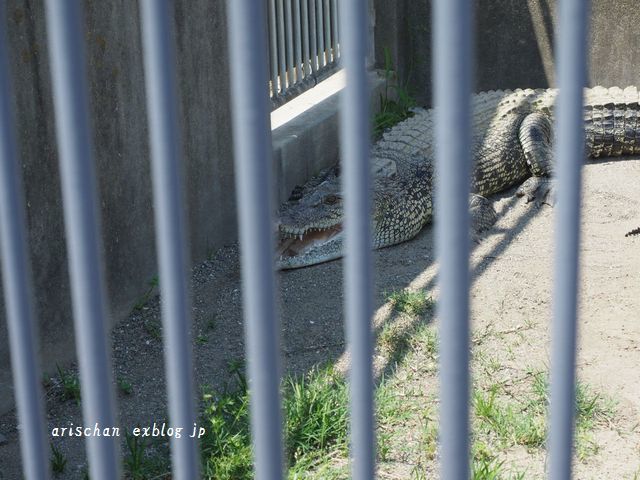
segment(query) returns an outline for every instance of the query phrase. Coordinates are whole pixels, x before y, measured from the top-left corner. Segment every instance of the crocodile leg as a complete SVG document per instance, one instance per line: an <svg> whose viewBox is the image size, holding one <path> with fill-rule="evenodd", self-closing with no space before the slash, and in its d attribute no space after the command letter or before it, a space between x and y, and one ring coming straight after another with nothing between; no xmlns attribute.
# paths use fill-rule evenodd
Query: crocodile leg
<svg viewBox="0 0 640 480"><path fill-rule="evenodd" d="M520 197L525 196L527 203L535 200L537 205L545 204L553 205L555 199L554 190L553 171L552 122L548 116L539 112L535 112L526 116L519 129L519 140L524 152L527 163L533 176L527 179L518 189L516 193Z"/></svg>
<svg viewBox="0 0 640 480"><path fill-rule="evenodd" d="M470 228L470 236L472 241L479 243L481 238L480 233L492 227L497 220L497 214L491 201L485 197L477 194L471 194L469 200Z"/></svg>

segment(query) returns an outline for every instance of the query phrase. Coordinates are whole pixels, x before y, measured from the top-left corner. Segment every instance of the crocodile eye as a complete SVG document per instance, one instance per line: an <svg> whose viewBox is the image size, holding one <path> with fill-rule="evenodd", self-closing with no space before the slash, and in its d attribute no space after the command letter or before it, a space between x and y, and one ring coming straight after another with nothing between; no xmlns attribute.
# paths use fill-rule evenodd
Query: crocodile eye
<svg viewBox="0 0 640 480"><path fill-rule="evenodd" d="M327 195L323 200L324 203L330 205L332 205L338 202L339 198L337 195L329 194L331 195Z"/></svg>

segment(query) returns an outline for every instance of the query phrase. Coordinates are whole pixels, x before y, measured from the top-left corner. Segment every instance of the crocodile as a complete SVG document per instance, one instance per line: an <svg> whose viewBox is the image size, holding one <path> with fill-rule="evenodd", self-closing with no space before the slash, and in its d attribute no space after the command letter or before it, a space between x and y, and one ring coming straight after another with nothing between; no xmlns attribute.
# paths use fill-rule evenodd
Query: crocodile
<svg viewBox="0 0 640 480"><path fill-rule="evenodd" d="M487 196L519 185L516 194L539 204L553 202L553 170L552 151L554 107L558 89L518 89L491 91L473 94L471 100L472 122L472 160L470 211L473 231L478 232L491 226L497 217ZM397 244L413 238L432 218L435 156L433 134L434 110L418 108L413 110L413 116L389 129L371 149L372 190L372 246L377 249ZM279 207L277 227L279 234L276 261L278 269L299 268L336 259L342 256L342 232L343 210L341 191L340 170L338 166L324 171L303 186L296 187L288 201ZM640 124L639 93L636 87L618 88L593 87L584 90L585 152L592 158L640 154Z"/></svg>

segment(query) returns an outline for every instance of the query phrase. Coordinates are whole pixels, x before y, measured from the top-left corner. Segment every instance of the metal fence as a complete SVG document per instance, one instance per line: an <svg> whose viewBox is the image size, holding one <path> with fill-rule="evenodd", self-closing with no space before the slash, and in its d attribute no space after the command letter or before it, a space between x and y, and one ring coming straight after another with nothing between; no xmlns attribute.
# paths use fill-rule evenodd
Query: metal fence
<svg viewBox="0 0 640 480"><path fill-rule="evenodd" d="M263 49L269 24L271 79L279 94L335 60L337 41L335 1L294 1L230 0L228 4L235 133L235 154L245 312L246 352L251 390L251 421L256 479L283 479L278 329L273 266L269 100L263 87L269 78L269 60ZM434 2L434 69L438 176L436 243L440 262L441 386L440 458L442 479L469 478L469 434L468 195L470 156L469 96L471 89L473 22L470 0L438 0ZM79 2L75 0L48 0L46 4L69 261L85 424L113 424L115 411L108 353L94 169L91 148ZM353 0L341 4L341 51L348 82L342 101L343 184L346 216L345 311L348 348L351 353L350 387L352 476L356 479L373 479L375 468L372 366L372 273L370 247L369 100L365 62L367 51L367 0ZM582 92L585 80L587 1L561 0L558 44L559 84L556 149L558 188L549 449L549 477L556 480L570 478L573 435L580 166L583 157ZM176 425L189 426L194 418L189 330L190 321L185 276L186 264L176 121L175 62L166 0L142 0L141 12L160 272L169 412ZM0 20L0 221L3 277L25 478L48 478L45 425L39 384L26 242L24 201L11 107L4 17ZM86 444L92 479L113 479L119 475L118 445L111 437L89 437ZM197 478L199 470L194 439L171 439L173 479Z"/></svg>
<svg viewBox="0 0 640 480"><path fill-rule="evenodd" d="M340 57L338 20L338 0L268 0L269 65L270 73L268 81L272 103L272 108L276 108L295 96L312 87L335 71Z"/></svg>

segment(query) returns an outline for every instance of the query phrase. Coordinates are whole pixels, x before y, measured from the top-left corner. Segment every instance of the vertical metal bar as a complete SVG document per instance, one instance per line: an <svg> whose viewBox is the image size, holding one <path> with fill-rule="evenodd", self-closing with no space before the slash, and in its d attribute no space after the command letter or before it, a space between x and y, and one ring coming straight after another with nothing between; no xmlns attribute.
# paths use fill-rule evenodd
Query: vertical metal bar
<svg viewBox="0 0 640 480"><path fill-rule="evenodd" d="M263 92L268 68L261 48L266 37L263 0L228 0L230 49L231 67L232 103L236 181L236 191L238 206L244 305L245 330L250 388L251 425L254 453L256 480L280 479L283 475L282 425L280 405L279 324L275 310L273 216L272 197L271 147L268 100Z"/></svg>
<svg viewBox="0 0 640 480"><path fill-rule="evenodd" d="M191 325L190 305L187 292L187 256L183 200L179 129L177 113L175 54L167 0L142 0L140 4L147 104L152 163L154 206L161 292L164 351L169 415L174 428L181 428L187 433L196 420L194 411L190 329ZM181 438L171 437L172 467L173 477L177 479L199 479L198 452L195 438L185 434Z"/></svg>
<svg viewBox="0 0 640 480"><path fill-rule="evenodd" d="M0 0L0 233L3 281L16 405L20 430L20 442L25 478L32 480L49 478L44 415L39 370L37 363L38 351L35 330L35 321L32 303L32 287L28 253L22 176L18 161L10 80L6 29L5 2Z"/></svg>
<svg viewBox="0 0 640 480"><path fill-rule="evenodd" d="M288 85L288 81L286 61L285 38L285 32L284 9L283 0L277 0L277 9L278 41L278 53L280 69L280 93L285 94Z"/></svg>
<svg viewBox="0 0 640 480"><path fill-rule="evenodd" d="M339 21L338 4L337 0L332 0L331 13L332 20L333 24L333 61L337 62L339 55L338 47L339 39L339 27L338 29Z"/></svg>
<svg viewBox="0 0 640 480"><path fill-rule="evenodd" d="M293 30L292 5L291 4L292 0L285 0L285 12L286 34L286 53L287 69L289 81L289 86L291 86L295 83L294 70L294 53Z"/></svg>
<svg viewBox="0 0 640 480"><path fill-rule="evenodd" d="M318 69L326 65L325 48L324 36L323 33L324 29L323 8L323 0L315 0L316 4L316 31L318 39Z"/></svg>
<svg viewBox="0 0 640 480"><path fill-rule="evenodd" d="M309 0L309 25L310 29L311 49L311 66L312 74L315 74L320 66L320 62L318 48L317 33L316 10L316 0Z"/></svg>
<svg viewBox="0 0 640 480"><path fill-rule="evenodd" d="M294 32L295 56L295 82L302 82L302 72L301 68L302 60L302 52L301 29L300 6L300 0L293 0Z"/></svg>
<svg viewBox="0 0 640 480"><path fill-rule="evenodd" d="M433 21L434 39L434 64L436 163L438 178L436 189L436 244L439 261L440 297L438 303L440 327L440 409L441 479L469 479L469 373L468 369L469 355L469 221L468 206L471 156L470 99L473 64L471 4L469 0L435 0Z"/></svg>
<svg viewBox="0 0 640 480"><path fill-rule="evenodd" d="M358 480L373 479L375 472L375 450L373 428L372 329L372 285L370 190L371 183L369 155L370 149L369 100L369 87L365 64L367 49L367 0L352 0L343 4L341 27L344 41L343 60L347 78L346 87L342 94L341 123L341 138L343 178L342 188L345 201L345 258L344 262L346 335L351 358L350 379L350 389L352 478Z"/></svg>
<svg viewBox="0 0 640 480"><path fill-rule="evenodd" d="M324 25L326 52L326 64L330 64L332 60L331 51L332 44L331 37L331 19L330 0L324 0Z"/></svg>
<svg viewBox="0 0 640 480"><path fill-rule="evenodd" d="M577 323L578 267L579 260L581 167L584 157L585 144L583 118L583 89L586 84L586 58L589 2L584 0L561 0L559 5L558 72L559 92L557 102L557 119L555 156L557 160L557 203L555 217L555 266L551 364L549 453L550 457L549 478L555 480L571 478L571 473L575 399L575 371Z"/></svg>
<svg viewBox="0 0 640 480"><path fill-rule="evenodd" d="M276 12L275 0L269 0L269 9L268 13L269 23L269 36L270 54L271 76L272 91L271 94L272 98L276 97L279 91L278 80L278 58L277 35Z"/></svg>
<svg viewBox="0 0 640 480"><path fill-rule="evenodd" d="M303 53L303 73L305 77L312 72L310 61L310 51L309 44L310 40L309 25L308 0L300 0L302 7L302 31Z"/></svg>
<svg viewBox="0 0 640 480"><path fill-rule="evenodd" d="M110 359L107 337L107 326L101 240L97 203L97 191L92 149L84 50L84 40L80 2L73 0L46 0L46 6L57 137L58 141L67 247L71 284L77 352L80 371L83 417L85 425L115 426ZM86 439L91 478L96 480L119 478L119 466L117 437L91 436Z"/></svg>

